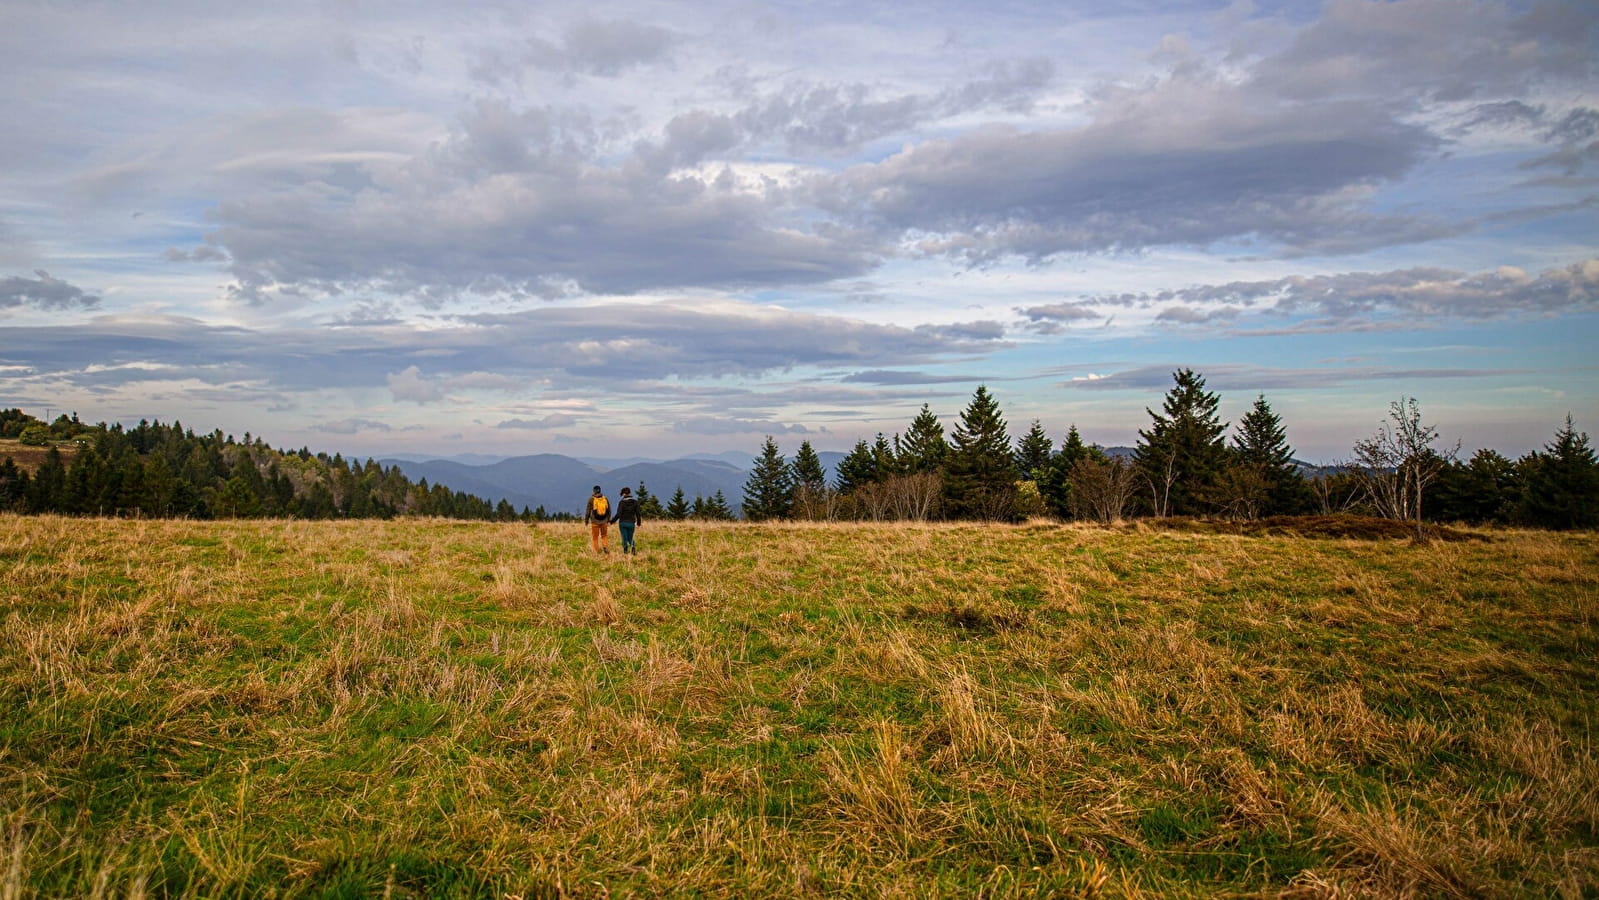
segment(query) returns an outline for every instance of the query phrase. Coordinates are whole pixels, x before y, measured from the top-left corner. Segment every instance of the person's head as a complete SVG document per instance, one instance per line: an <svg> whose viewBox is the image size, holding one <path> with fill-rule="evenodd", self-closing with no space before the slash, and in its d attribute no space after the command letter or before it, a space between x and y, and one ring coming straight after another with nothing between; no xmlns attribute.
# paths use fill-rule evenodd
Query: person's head
<svg viewBox="0 0 1599 900"><path fill-rule="evenodd" d="M594 496L599 496L603 493L601 485L595 485L592 492Z"/></svg>
<svg viewBox="0 0 1599 900"><path fill-rule="evenodd" d="M631 492L630 488L626 487L622 487L619 491L620 496L625 497L631 496Z"/></svg>

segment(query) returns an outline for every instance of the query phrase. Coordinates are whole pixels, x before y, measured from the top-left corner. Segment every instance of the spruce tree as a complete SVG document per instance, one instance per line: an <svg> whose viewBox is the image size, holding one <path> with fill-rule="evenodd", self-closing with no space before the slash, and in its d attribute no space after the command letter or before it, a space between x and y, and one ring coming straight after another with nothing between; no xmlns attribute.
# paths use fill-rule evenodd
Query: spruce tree
<svg viewBox="0 0 1599 900"><path fill-rule="evenodd" d="M952 514L958 517L985 519L1008 519L1013 515L1016 473L1005 422L999 407L984 385L979 385L951 435L951 451L946 464L944 483L946 499Z"/></svg>
<svg viewBox="0 0 1599 900"><path fill-rule="evenodd" d="M1149 492L1152 510L1156 516L1193 515L1205 510L1204 496L1216 480L1224 464L1226 451L1223 435L1228 425L1217 418L1218 395L1204 390L1205 380L1189 368L1173 373L1175 384L1169 391L1163 404L1164 416L1146 408L1153 421L1148 431L1139 431L1140 439L1134 454L1134 462Z"/></svg>
<svg viewBox="0 0 1599 900"><path fill-rule="evenodd" d="M1535 452L1525 459L1524 491L1521 507L1522 516L1529 524L1550 529L1592 528L1599 524L1599 464L1586 433L1576 432L1569 413L1563 426L1541 452Z"/></svg>
<svg viewBox="0 0 1599 900"><path fill-rule="evenodd" d="M723 492L719 488L703 505L702 514L705 518L715 521L731 521L735 518Z"/></svg>
<svg viewBox="0 0 1599 900"><path fill-rule="evenodd" d="M1015 454L1016 465L1022 479L1036 481L1041 477L1052 456L1053 443L1045 432L1039 420L1034 419L1029 430L1018 442Z"/></svg>
<svg viewBox="0 0 1599 900"><path fill-rule="evenodd" d="M1258 395L1249 413L1239 420L1232 447L1232 460L1252 468L1259 472L1266 485L1265 515L1295 515L1310 511L1315 498L1293 459L1293 449L1287 444L1285 428L1262 394Z"/></svg>
<svg viewBox="0 0 1599 900"><path fill-rule="evenodd" d="M862 486L879 480L879 473L876 460L871 448L863 438L854 447L838 464L836 472L836 485L840 494L848 494Z"/></svg>
<svg viewBox="0 0 1599 900"><path fill-rule="evenodd" d="M826 476L824 467L808 440L802 442L791 465L795 489L803 489L813 494L818 494L826 489Z"/></svg>
<svg viewBox="0 0 1599 900"><path fill-rule="evenodd" d="M681 485L678 485L673 495L666 506L665 511L666 517L676 521L681 521L690 517L691 509Z"/></svg>
<svg viewBox="0 0 1599 900"><path fill-rule="evenodd" d="M944 464L950 450L942 426L925 402L922 409L911 423L902 441L897 444L898 457L905 472L911 474L938 471Z"/></svg>
<svg viewBox="0 0 1599 900"><path fill-rule="evenodd" d="M793 502L794 484L793 473L781 454L773 437L767 436L762 448L744 488L743 510L746 520L759 521L788 518Z"/></svg>
<svg viewBox="0 0 1599 900"><path fill-rule="evenodd" d="M1071 489L1070 474L1074 465L1081 459L1091 459L1101 462L1106 461L1105 455L1096 447L1084 443L1076 426L1072 423L1060 450L1051 457L1038 480L1038 487L1046 505L1052 514L1062 519L1073 518L1070 494Z"/></svg>

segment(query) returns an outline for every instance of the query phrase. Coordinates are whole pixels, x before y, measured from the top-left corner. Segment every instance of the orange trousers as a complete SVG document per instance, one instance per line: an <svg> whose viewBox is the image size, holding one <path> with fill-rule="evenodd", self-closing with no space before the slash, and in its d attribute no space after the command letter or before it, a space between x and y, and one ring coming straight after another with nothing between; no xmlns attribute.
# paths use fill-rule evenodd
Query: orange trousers
<svg viewBox="0 0 1599 900"><path fill-rule="evenodd" d="M591 540L591 546L594 553L608 552L608 523L601 522L590 524Z"/></svg>

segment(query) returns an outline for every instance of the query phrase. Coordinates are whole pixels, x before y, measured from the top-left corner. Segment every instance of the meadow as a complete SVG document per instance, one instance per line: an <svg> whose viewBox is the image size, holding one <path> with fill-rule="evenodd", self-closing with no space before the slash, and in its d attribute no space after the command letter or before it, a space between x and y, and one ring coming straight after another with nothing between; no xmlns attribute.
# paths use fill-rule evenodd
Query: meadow
<svg viewBox="0 0 1599 900"><path fill-rule="evenodd" d="M1599 535L1494 530L1426 542L1077 525L857 525L645 523L638 558L589 556L580 526L396 521L142 521L0 516L0 897L777 897L1242 896L1593 897L1599 890L1599 635Z"/></svg>

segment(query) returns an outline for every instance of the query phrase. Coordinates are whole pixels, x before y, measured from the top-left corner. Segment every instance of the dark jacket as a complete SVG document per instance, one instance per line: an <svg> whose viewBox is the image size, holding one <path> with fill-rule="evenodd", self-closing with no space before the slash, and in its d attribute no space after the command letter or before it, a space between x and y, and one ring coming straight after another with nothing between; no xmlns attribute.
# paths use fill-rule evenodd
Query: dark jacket
<svg viewBox="0 0 1599 900"><path fill-rule="evenodd" d="M624 497L615 505L615 512L610 521L614 522L629 522L637 525L642 523L640 502L635 498L631 497Z"/></svg>

